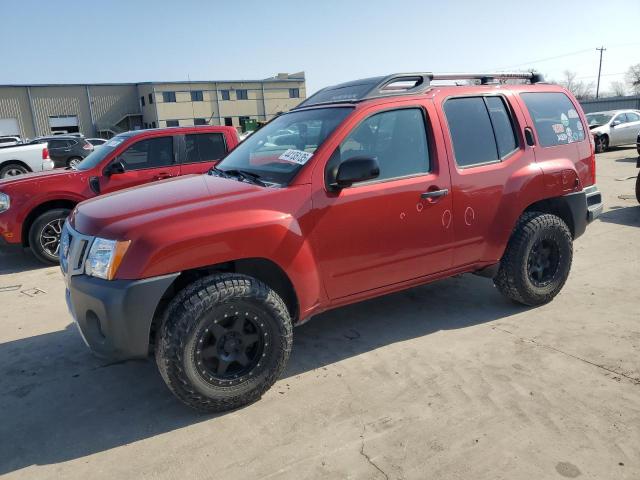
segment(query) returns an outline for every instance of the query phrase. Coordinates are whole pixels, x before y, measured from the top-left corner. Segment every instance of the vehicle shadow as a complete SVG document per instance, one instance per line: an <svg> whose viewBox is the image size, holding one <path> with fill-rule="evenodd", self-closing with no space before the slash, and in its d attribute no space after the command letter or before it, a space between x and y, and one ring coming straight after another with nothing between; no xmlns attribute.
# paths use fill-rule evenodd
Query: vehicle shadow
<svg viewBox="0 0 640 480"><path fill-rule="evenodd" d="M599 221L621 225L633 226L640 227L640 205L636 205L634 206L615 208L602 213L598 218Z"/></svg>
<svg viewBox="0 0 640 480"><path fill-rule="evenodd" d="M54 464L80 458L201 422L210 421L217 416L197 414L178 402L166 388L152 360L109 364L92 357L82 342L73 324L64 330L0 344L0 410L2 417L0 424L0 475L35 465ZM458 329L502 319L526 310L504 299L487 279L469 275L450 279L324 313L294 330L294 348L284 379L327 366L348 358L441 330Z"/></svg>
<svg viewBox="0 0 640 480"><path fill-rule="evenodd" d="M32 253L27 250L16 248L9 249L11 250L0 251L0 275L7 274L18 273L48 267L37 260Z"/></svg>
<svg viewBox="0 0 640 480"><path fill-rule="evenodd" d="M615 160L616 162L627 163L636 163L638 159L638 158L637 154L636 156L632 156L624 158L619 158Z"/></svg>

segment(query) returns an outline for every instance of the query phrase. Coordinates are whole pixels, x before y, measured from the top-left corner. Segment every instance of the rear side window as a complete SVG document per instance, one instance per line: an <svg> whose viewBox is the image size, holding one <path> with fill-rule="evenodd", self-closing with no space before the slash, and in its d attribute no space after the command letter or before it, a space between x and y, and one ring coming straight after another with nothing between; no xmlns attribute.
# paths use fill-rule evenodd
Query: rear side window
<svg viewBox="0 0 640 480"><path fill-rule="evenodd" d="M131 146L120 155L119 159L124 165L126 170L137 170L167 166L173 164L174 157L173 150L173 136L148 139L140 141Z"/></svg>
<svg viewBox="0 0 640 480"><path fill-rule="evenodd" d="M208 134L194 134L185 136L186 152L186 156L185 163L194 163L212 161L222 158L227 152L223 134L219 133L212 133Z"/></svg>
<svg viewBox="0 0 640 480"><path fill-rule="evenodd" d="M585 136L584 128L574 105L564 93L558 92L538 92L534 93L525 93L521 95L534 122L540 145L544 147L549 147L577 142L584 140Z"/></svg>
<svg viewBox="0 0 640 480"><path fill-rule="evenodd" d="M502 97L472 97L456 98L446 101L444 108L453 144L455 160L458 166L467 167L499 161L504 158L518 148L511 117Z"/></svg>
<svg viewBox="0 0 640 480"><path fill-rule="evenodd" d="M640 121L640 117L638 114L630 112L627 112L626 117L627 115L627 120L630 122L635 122Z"/></svg>

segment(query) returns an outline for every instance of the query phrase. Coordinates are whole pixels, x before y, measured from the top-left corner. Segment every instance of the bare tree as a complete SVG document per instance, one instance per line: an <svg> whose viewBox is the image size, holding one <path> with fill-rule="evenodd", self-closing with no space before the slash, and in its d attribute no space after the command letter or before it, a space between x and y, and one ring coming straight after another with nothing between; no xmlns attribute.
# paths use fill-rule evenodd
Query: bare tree
<svg viewBox="0 0 640 480"><path fill-rule="evenodd" d="M628 70L625 77L627 83L634 94L640 94L640 63L631 66Z"/></svg>
<svg viewBox="0 0 640 480"><path fill-rule="evenodd" d="M593 97L593 92L594 86L593 82L586 83L577 79L577 73L567 70L563 71L564 78L559 83L572 93L578 99L585 99Z"/></svg>
<svg viewBox="0 0 640 480"><path fill-rule="evenodd" d="M616 81L611 82L610 87L610 95L613 96L625 96L627 91L627 89L625 83L621 81L618 80Z"/></svg>

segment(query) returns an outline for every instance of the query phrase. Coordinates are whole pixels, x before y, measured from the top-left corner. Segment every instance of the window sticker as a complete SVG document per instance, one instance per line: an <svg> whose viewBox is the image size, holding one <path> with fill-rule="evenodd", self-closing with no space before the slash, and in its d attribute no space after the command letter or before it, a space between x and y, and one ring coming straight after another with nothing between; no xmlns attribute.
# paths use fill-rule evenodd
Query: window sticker
<svg viewBox="0 0 640 480"><path fill-rule="evenodd" d="M563 142L567 141L567 134L564 133L556 135L559 142Z"/></svg>
<svg viewBox="0 0 640 480"><path fill-rule="evenodd" d="M117 139L115 138L111 140L105 144L110 147L115 147L122 143L125 140L121 139Z"/></svg>
<svg viewBox="0 0 640 480"><path fill-rule="evenodd" d="M571 118L578 118L578 114L576 110L574 109L570 109L568 112L568 117Z"/></svg>
<svg viewBox="0 0 640 480"><path fill-rule="evenodd" d="M561 123L566 127L568 127L569 123L569 120L566 114L562 113L561 116Z"/></svg>
<svg viewBox="0 0 640 480"><path fill-rule="evenodd" d="M313 155L313 153L303 151L294 149L289 149L282 154L277 158L285 161L302 165L306 164Z"/></svg>
<svg viewBox="0 0 640 480"><path fill-rule="evenodd" d="M577 125L577 130L581 132L585 131L584 130L584 128L581 122L578 122Z"/></svg>
<svg viewBox="0 0 640 480"><path fill-rule="evenodd" d="M566 128L566 132L567 138L568 143L572 143L574 141L573 134L572 130L570 128Z"/></svg>
<svg viewBox="0 0 640 480"><path fill-rule="evenodd" d="M555 133L557 134L564 133L565 129L563 124L553 124L552 127Z"/></svg>

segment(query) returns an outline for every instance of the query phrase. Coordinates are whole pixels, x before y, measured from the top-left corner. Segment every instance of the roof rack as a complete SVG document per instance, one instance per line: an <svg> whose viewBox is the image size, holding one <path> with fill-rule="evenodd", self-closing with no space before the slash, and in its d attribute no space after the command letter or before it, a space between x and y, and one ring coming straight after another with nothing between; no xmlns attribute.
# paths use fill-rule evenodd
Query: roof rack
<svg viewBox="0 0 640 480"><path fill-rule="evenodd" d="M521 79L528 80L532 83L537 83L543 81L542 75L534 73L472 73L436 74L427 72L419 73L400 73L377 77L373 77L344 83L322 89L299 104L295 109L318 105L336 103L354 103L373 98L378 98L387 96L410 95L421 93L429 89L433 80L480 80L481 84L486 84L496 80Z"/></svg>

